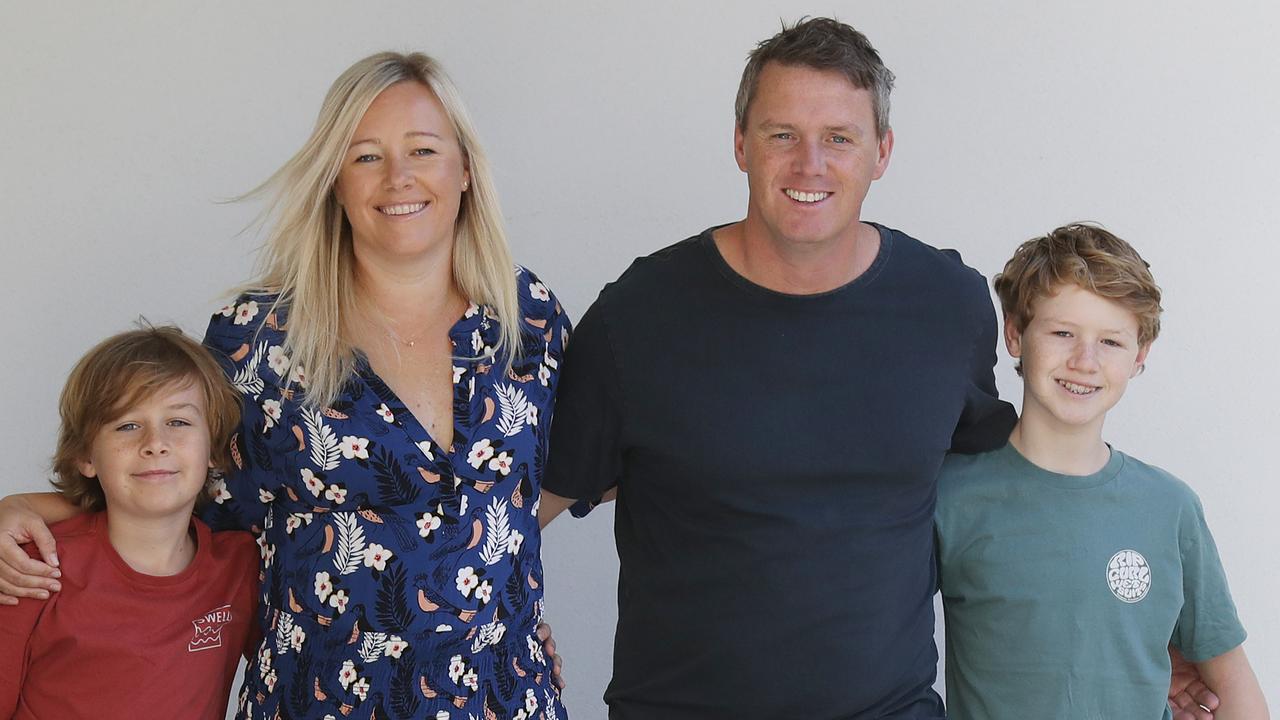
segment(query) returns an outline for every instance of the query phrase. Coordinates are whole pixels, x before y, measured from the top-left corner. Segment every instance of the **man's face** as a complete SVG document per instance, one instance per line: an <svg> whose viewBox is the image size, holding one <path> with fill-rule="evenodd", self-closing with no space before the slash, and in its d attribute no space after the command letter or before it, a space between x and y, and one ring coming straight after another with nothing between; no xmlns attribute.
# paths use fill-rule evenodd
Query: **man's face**
<svg viewBox="0 0 1280 720"><path fill-rule="evenodd" d="M774 242L786 244L811 244L854 238L863 202L872 181L881 177L887 167L893 144L892 131L878 138L871 93L854 86L839 72L769 63L763 68L746 120L746 127L735 131L735 152L739 168L747 173L750 192L748 222L761 224Z"/></svg>

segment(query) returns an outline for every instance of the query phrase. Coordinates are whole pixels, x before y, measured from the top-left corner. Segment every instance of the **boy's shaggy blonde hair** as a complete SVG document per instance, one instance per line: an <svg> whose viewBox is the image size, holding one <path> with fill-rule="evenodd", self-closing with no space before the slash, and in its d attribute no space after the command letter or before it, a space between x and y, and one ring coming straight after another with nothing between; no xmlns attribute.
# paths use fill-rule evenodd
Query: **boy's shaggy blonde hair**
<svg viewBox="0 0 1280 720"><path fill-rule="evenodd" d="M105 510L106 502L99 479L81 475L78 464L88 459L94 439L101 428L122 413L166 389L193 385L200 389L205 401L210 438L211 461L216 469L228 470L231 462L231 438L240 420L241 398L229 384L221 368L205 348L174 326L144 328L115 335L101 342L82 357L70 374L60 397L60 430L52 467L56 477L52 482L66 499L89 511ZM197 503L206 497L202 492Z"/></svg>

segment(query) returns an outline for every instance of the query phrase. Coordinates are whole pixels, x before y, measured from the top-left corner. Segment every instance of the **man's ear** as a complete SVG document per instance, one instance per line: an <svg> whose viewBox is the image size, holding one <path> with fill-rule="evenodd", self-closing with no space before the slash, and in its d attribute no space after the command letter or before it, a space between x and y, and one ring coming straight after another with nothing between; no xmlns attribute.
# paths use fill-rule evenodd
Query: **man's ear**
<svg viewBox="0 0 1280 720"><path fill-rule="evenodd" d="M747 167L745 153L745 137L743 128L735 121L734 140L734 148L735 158L739 167L742 172L747 172Z"/></svg>

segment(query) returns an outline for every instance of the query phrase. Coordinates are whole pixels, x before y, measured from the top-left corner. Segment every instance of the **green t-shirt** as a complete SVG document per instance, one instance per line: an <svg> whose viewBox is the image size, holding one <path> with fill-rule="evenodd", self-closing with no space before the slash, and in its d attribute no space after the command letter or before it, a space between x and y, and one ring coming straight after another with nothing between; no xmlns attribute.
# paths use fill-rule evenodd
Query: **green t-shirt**
<svg viewBox="0 0 1280 720"><path fill-rule="evenodd" d="M1240 645L1244 637L1216 549L1195 493L1172 475L1113 450L1107 466L1090 476L1066 476L1035 467L1011 445L979 456L949 455L941 471L936 519L941 587L945 606L947 707L952 720L1045 718L1153 720L1169 717L1166 700L1171 671L1166 646L1172 642L1191 661L1204 661Z"/></svg>

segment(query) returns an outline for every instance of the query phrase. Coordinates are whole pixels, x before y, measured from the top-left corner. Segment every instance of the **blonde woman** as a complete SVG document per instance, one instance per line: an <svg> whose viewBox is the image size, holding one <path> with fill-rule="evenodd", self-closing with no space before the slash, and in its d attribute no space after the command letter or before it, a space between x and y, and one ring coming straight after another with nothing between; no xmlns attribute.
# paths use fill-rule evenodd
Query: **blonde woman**
<svg viewBox="0 0 1280 720"><path fill-rule="evenodd" d="M261 627L264 638L248 670L238 709L241 718L412 717L566 717L535 627L541 614L542 578L536 509L552 404L570 324L553 296L532 273L511 263L490 172L457 91L432 58L383 52L353 64L330 88L311 138L258 192L267 194L274 224L265 248L264 273L211 320L206 341L243 397L244 421L231 446L236 469L216 484L204 519L216 528L253 529L259 536L263 567ZM44 496L6 500L9 535L42 539L30 512L55 520L75 510ZM43 590L20 592L16 573L42 569L15 558L12 541L5 548L0 594L35 594L57 586L42 577Z"/></svg>

